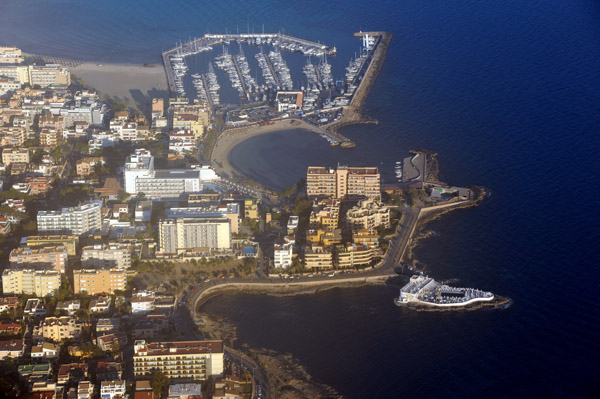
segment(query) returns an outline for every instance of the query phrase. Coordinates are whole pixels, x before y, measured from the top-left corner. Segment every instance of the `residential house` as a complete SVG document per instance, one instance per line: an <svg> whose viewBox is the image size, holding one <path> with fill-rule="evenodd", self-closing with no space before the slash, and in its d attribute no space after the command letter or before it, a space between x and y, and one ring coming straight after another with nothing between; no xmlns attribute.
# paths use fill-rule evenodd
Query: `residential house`
<svg viewBox="0 0 600 399"><path fill-rule="evenodd" d="M24 355L24 341L21 339L12 339L0 341L0 359L14 358L18 358Z"/></svg>
<svg viewBox="0 0 600 399"><path fill-rule="evenodd" d="M51 340L56 342L60 342L69 339L78 339L82 331L82 325L73 318L66 316L62 317L47 317L43 320L42 320L38 326L34 327L33 334L33 338L39 340Z"/></svg>
<svg viewBox="0 0 600 399"><path fill-rule="evenodd" d="M88 371L88 363L70 363L68 364L62 364L59 369L58 373L57 382L59 384L64 384L69 381L74 382L78 382L86 380L89 376Z"/></svg>
<svg viewBox="0 0 600 399"><path fill-rule="evenodd" d="M60 346L56 344L49 342L44 342L31 348L31 358L34 359L34 358L39 359L41 358L46 359L53 359L58 357L60 350Z"/></svg>
<svg viewBox="0 0 600 399"><path fill-rule="evenodd" d="M13 335L18 335L20 331L22 326L18 323L8 322L9 323L0 322L0 334Z"/></svg>
<svg viewBox="0 0 600 399"><path fill-rule="evenodd" d="M19 298L15 296L11 296L9 297L0 297L0 313L6 312L9 311L13 311L17 309L17 307L20 307L21 303L21 302Z"/></svg>
<svg viewBox="0 0 600 399"><path fill-rule="evenodd" d="M81 305L81 301L79 300L70 300L66 301L60 301L57 303L56 310L64 311L68 313L68 314L72 316L76 314L79 309L80 311Z"/></svg>
<svg viewBox="0 0 600 399"><path fill-rule="evenodd" d="M118 380L122 379L122 371L121 364L117 362L113 362L99 361L96 368L96 377L97 381L103 381Z"/></svg>
<svg viewBox="0 0 600 399"><path fill-rule="evenodd" d="M92 313L105 313L109 311L111 306L112 298L111 298L107 296L99 296L97 299L90 301L89 311Z"/></svg>
<svg viewBox="0 0 600 399"><path fill-rule="evenodd" d="M96 341L98 346L104 351L111 351L114 345L117 344L122 349L127 343L127 337L126 333L122 332L116 332L118 333L106 334L108 335L99 336Z"/></svg>
<svg viewBox="0 0 600 399"><path fill-rule="evenodd" d="M120 329L120 318L100 318L96 323L96 331L97 335L104 335L110 333L118 332Z"/></svg>

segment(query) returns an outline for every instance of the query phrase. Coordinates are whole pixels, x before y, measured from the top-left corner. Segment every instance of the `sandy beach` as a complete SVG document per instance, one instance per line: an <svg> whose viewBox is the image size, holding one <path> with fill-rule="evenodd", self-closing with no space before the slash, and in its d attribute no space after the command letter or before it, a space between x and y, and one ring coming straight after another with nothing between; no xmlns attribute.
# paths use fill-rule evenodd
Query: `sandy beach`
<svg viewBox="0 0 600 399"><path fill-rule="evenodd" d="M211 164L216 168L219 173L224 173L231 177L234 176L235 168L230 164L228 156L229 152L237 145L244 141L256 136L267 133L281 131L296 129L300 129L319 134L327 134L323 129L300 120L291 120L287 119L278 121L271 125L261 126L256 125L227 130L223 132L217 141L213 149L211 157Z"/></svg>
<svg viewBox="0 0 600 399"><path fill-rule="evenodd" d="M77 78L82 80L85 85L93 88L103 95L105 94L123 100L128 99L131 105L142 109L150 107L152 97L161 97L168 98L168 88L163 65L159 63L144 65L138 64L82 63L77 66L69 68L72 74Z"/></svg>

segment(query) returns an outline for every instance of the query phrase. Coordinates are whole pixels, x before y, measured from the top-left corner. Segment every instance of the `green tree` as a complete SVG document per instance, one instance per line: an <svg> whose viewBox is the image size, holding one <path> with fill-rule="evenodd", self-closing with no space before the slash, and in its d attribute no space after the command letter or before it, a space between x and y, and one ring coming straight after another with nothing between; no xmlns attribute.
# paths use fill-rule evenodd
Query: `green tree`
<svg viewBox="0 0 600 399"><path fill-rule="evenodd" d="M163 398L167 388L169 384L169 379L163 372L159 371L155 371L152 375L151 381L151 385L153 390L154 396L159 399Z"/></svg>

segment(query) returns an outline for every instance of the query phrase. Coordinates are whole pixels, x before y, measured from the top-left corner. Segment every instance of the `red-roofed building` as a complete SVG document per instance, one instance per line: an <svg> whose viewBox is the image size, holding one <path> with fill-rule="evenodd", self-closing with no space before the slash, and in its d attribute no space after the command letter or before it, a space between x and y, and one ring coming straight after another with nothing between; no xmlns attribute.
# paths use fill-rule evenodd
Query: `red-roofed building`
<svg viewBox="0 0 600 399"><path fill-rule="evenodd" d="M0 321L0 334L6 334L15 335L19 334L20 328L21 330L21 325L17 323L1 323Z"/></svg>
<svg viewBox="0 0 600 399"><path fill-rule="evenodd" d="M7 311L15 310L16 308L20 306L21 303L19 298L15 296L10 296L12 297L1 297L0 300L0 313Z"/></svg>

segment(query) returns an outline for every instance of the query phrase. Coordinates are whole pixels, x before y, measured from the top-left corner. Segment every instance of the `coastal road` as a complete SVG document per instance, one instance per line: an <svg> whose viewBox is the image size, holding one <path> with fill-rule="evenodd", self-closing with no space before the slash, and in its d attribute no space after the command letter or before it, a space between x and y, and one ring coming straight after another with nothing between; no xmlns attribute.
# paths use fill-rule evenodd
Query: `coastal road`
<svg viewBox="0 0 600 399"><path fill-rule="evenodd" d="M179 310L182 315L178 330L182 337L199 337L199 333L193 322L200 301L207 295L217 294L221 286L225 289L233 287L247 288L254 287L259 289L270 287L276 291L279 286L286 290L291 287L311 287L343 285L350 282L373 281L395 276L395 267L400 264L411 241L419 220L420 208L407 207L402 210L403 216L395 234L390 240L388 250L384 259L378 266L367 271L338 274L334 276L324 276L312 277L302 276L294 279L276 278L237 278L212 280L197 287L187 296L186 308ZM273 398L277 394L270 387L267 372L252 360L240 352L228 347L226 353L239 363L253 372L255 383L261 385L265 397Z"/></svg>
<svg viewBox="0 0 600 399"><path fill-rule="evenodd" d="M403 215L402 222L398 227L396 233L389 243L389 247L383 262L375 269L388 272L393 271L394 267L400 264L404 257L406 251L412 240L419 218L420 212L420 208L412 207L407 207L402 211Z"/></svg>

